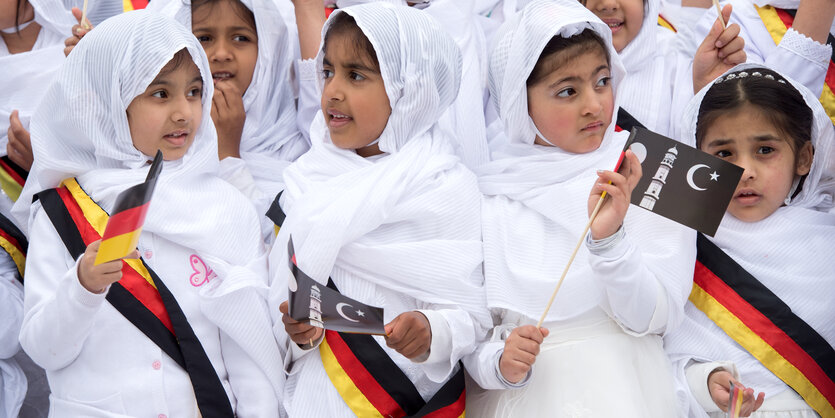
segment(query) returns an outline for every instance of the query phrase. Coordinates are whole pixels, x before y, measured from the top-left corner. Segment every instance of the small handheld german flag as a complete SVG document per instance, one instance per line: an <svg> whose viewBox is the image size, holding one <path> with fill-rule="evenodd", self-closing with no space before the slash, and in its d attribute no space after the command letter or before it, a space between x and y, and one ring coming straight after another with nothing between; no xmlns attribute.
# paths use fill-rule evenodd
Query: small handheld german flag
<svg viewBox="0 0 835 418"><path fill-rule="evenodd" d="M158 151L152 163L146 181L121 192L115 203L114 212L107 222L100 246L95 261L95 265L123 258L136 248L141 231L150 203L157 179L162 168L162 152Z"/></svg>
<svg viewBox="0 0 835 418"><path fill-rule="evenodd" d="M731 381L730 386L728 417L731 418L739 418L741 412L743 400L743 390L740 386L735 385Z"/></svg>

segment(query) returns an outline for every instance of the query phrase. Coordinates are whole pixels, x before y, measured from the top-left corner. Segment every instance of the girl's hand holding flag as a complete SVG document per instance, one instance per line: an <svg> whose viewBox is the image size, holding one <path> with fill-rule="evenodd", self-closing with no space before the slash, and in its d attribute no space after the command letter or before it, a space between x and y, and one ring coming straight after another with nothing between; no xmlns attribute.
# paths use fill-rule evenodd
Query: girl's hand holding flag
<svg viewBox="0 0 835 418"><path fill-rule="evenodd" d="M499 369L504 379L511 383L516 384L523 380L530 370L540 350L540 346L549 333L547 328L537 328L532 325L525 325L513 329L510 335L506 340L504 349L499 361Z"/></svg>
<svg viewBox="0 0 835 418"><path fill-rule="evenodd" d="M641 165L636 156L630 149L624 152L623 163L614 171L598 170L598 180L593 186L588 202L589 215L593 220L590 228L592 239L599 240L610 236L617 232L623 222L630 204L632 191L640 180L642 175ZM605 193L610 198L606 199L601 195ZM595 214L596 206L600 206L599 211Z"/></svg>
<svg viewBox="0 0 835 418"><path fill-rule="evenodd" d="M747 388L735 379L728 371L720 369L711 373L708 378L707 382L710 395L716 405L723 411L729 411L731 399L731 384L741 389L743 398L741 407L738 411L738 417L748 417L761 406L764 400L764 393L760 392L755 398L753 389Z"/></svg>
<svg viewBox="0 0 835 418"><path fill-rule="evenodd" d="M102 240L97 240L88 245L78 265L77 275L82 286L90 292L98 294L105 292L110 285L120 280L122 276L123 261L119 259L96 265L95 260ZM140 254L137 249L132 252L122 259L138 259Z"/></svg>
<svg viewBox="0 0 835 418"><path fill-rule="evenodd" d="M747 56L744 50L745 41L740 35L740 26L736 23L726 26L732 11L732 5L726 5L721 11L721 15L717 18L704 40L695 53L692 70L694 94L719 76L735 66L746 62Z"/></svg>
<svg viewBox="0 0 835 418"><path fill-rule="evenodd" d="M427 353L430 349L432 337L430 324L425 315L417 311L409 311L401 314L385 326L386 336L386 343L388 347L393 349L405 357L413 360Z"/></svg>
<svg viewBox="0 0 835 418"><path fill-rule="evenodd" d="M94 28L88 19L82 17L83 13L79 8L73 6L72 11L73 16L77 19L79 23L72 26L72 35L63 41L65 44L64 53L67 57L69 54L83 37ZM85 21L82 23L82 18Z"/></svg>

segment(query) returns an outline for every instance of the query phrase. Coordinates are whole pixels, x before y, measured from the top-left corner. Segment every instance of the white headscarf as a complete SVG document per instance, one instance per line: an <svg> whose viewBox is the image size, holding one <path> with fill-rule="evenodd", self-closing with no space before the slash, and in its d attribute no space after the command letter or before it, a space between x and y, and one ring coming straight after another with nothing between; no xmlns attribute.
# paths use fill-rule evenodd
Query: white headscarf
<svg viewBox="0 0 835 418"><path fill-rule="evenodd" d="M402 293L428 303L457 304L472 312L482 312L483 326L490 325L484 306L482 283L471 275L482 262L478 208L480 198L474 177L451 153L445 131L437 128L437 120L455 98L460 80L461 56L452 39L420 10L378 2L336 10L323 29L323 39L335 17L342 13L351 15L375 49L392 112L379 139L379 148L387 154L378 158L364 159L352 151L333 146L321 112L314 121L311 136L314 146L285 171L287 187L281 204L288 216L279 234L270 256L270 264L278 278L272 289L287 294L287 238L292 235L300 268L316 280L325 283L335 265L378 286ZM320 47L316 65L321 69L324 54Z"/></svg>
<svg viewBox="0 0 835 418"><path fill-rule="evenodd" d="M35 21L42 27L32 51L9 55L5 46L0 40L0 67L3 73L0 79L0 137L0 155L6 155L6 146L8 139L9 118L13 110L18 110L22 125L28 130L30 117L45 91L45 86L49 85L64 60L63 47L63 39L69 36L71 27L75 22L70 12L62 7L61 0L31 0L30 3L35 11Z"/></svg>
<svg viewBox="0 0 835 418"><path fill-rule="evenodd" d="M32 118L32 145L36 161L25 187L18 204L27 210L33 194L44 188L57 187L65 178L76 177L82 188L106 211L111 211L119 193L145 180L149 158L134 147L126 113L127 107L151 82L179 50L186 49L203 77L202 117L192 145L182 159L164 163L143 228L143 234L152 233L196 252L218 274L214 291L252 300L232 310L221 310L222 304L216 296L205 300L216 309L206 309L204 314L234 338L242 333L258 335L252 330L260 326L270 332L269 316L265 311L261 317L252 311L266 306L253 292L234 293L240 290L265 288L265 277L261 276L264 251L261 245L259 219L251 205L237 190L216 176L218 164L216 136L210 113L213 83L205 53L196 38L182 25L165 16L141 10L126 13L109 19L85 36L68 57ZM272 338L259 340L257 336L235 340L266 370L281 366L278 350ZM279 391L279 377L269 376Z"/></svg>
<svg viewBox="0 0 835 418"><path fill-rule="evenodd" d="M835 216L832 212L835 187L835 131L818 98L801 84L787 77L782 77L802 94L805 102L813 110L812 142L814 149L813 163L800 192L789 204L780 208L768 217L758 222L743 222L727 213L712 241L759 281L789 305L792 311L816 330L830 345L835 346L835 306L831 302L831 295L835 294L835 282L832 278L835 262L832 256L835 251ZM691 410L691 416L705 416L704 412L690 393L684 374L684 368L690 359L701 361L730 361L735 364L745 385L766 393L766 400L788 389L786 385L743 349L692 304L688 303L685 309L686 319L680 327L665 337L665 347L673 362L679 385L677 395L681 410ZM705 95L715 82L702 89L688 105L682 121L685 137L694 143L698 113ZM750 75L763 65L744 64L735 67L725 74L746 70Z"/></svg>
<svg viewBox="0 0 835 418"><path fill-rule="evenodd" d="M282 189L281 175L285 167L309 149L309 145L296 127L296 110L290 74L293 58L293 42L282 17L272 0L239 0L254 14L258 39L258 54L251 82L243 96L246 119L241 137L240 154L258 184L266 193L273 196ZM190 29L192 24L191 0L155 0L149 3L148 9L170 16Z"/></svg>
<svg viewBox="0 0 835 418"><path fill-rule="evenodd" d="M569 37L589 28L602 38L609 50L612 83L615 94L614 114L617 114L619 87L625 73L611 42L611 30L591 12L574 0L534 0L505 24L497 36L497 45L491 58L490 90L505 126L508 143L493 153L493 161L478 170L480 187L486 198L483 208L486 289L489 307L508 309L534 319L539 318L588 218L586 203L598 169L613 169L627 138L627 134L615 134L613 119L598 150L582 154L570 153L558 148L533 145L536 129L528 113L526 81L546 44L555 36ZM667 277L662 284L675 299L684 300L689 289L679 288L677 279L692 273L692 246L683 238L682 227L642 210L629 210L625 222L627 233L640 248L647 267L659 277ZM587 249L582 247L547 317L548 321L572 318L600 304L603 291L592 278Z"/></svg>

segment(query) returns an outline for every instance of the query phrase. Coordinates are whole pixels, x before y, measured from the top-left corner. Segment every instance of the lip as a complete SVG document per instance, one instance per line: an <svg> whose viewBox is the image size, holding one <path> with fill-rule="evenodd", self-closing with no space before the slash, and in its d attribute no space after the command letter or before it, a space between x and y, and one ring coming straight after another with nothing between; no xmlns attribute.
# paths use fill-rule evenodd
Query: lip
<svg viewBox="0 0 835 418"><path fill-rule="evenodd" d="M612 32L613 33L615 33L623 29L624 23L624 21L620 19L602 19L604 23L608 26Z"/></svg>
<svg viewBox="0 0 835 418"><path fill-rule="evenodd" d="M212 73L212 77L215 82L217 82L231 79L235 77L235 74L232 73L227 71L217 71Z"/></svg>
<svg viewBox="0 0 835 418"><path fill-rule="evenodd" d="M752 189L746 188L738 191L734 196L734 201L743 206L751 206L757 204L762 199L762 195L761 195Z"/></svg>
<svg viewBox="0 0 835 418"><path fill-rule="evenodd" d="M605 124L601 121L596 121L586 125L586 126L581 129L582 132L591 132L595 131L602 130Z"/></svg>
<svg viewBox="0 0 835 418"><path fill-rule="evenodd" d="M175 130L170 133L163 136L164 140L174 146L179 147L185 145L190 132L184 129L179 130Z"/></svg>
<svg viewBox="0 0 835 418"><path fill-rule="evenodd" d="M334 109L327 109L326 112L328 116L328 124L329 128L334 129L342 128L347 125L353 121L352 117L344 113Z"/></svg>

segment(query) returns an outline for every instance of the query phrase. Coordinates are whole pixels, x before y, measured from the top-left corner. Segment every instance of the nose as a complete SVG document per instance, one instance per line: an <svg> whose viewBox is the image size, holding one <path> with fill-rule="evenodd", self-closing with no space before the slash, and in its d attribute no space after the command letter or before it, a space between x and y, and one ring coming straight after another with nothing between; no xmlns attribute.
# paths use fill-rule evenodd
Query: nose
<svg viewBox="0 0 835 418"><path fill-rule="evenodd" d="M618 10L618 4L617 0L598 0L591 9L596 12L612 12Z"/></svg>
<svg viewBox="0 0 835 418"><path fill-rule="evenodd" d="M228 61L232 60L233 56L230 49L228 40L223 39L217 39L212 46L209 56L210 60L214 62Z"/></svg>
<svg viewBox="0 0 835 418"><path fill-rule="evenodd" d="M741 156L736 159L733 163L743 168L744 170L740 182L742 184L748 181L755 180L757 177L757 173L755 165L753 163L753 159L746 156Z"/></svg>
<svg viewBox="0 0 835 418"><path fill-rule="evenodd" d="M173 109L171 116L172 121L179 123L184 123L190 121L194 117L194 113L192 105L184 94L183 96L179 96L177 100L172 103Z"/></svg>
<svg viewBox="0 0 835 418"><path fill-rule="evenodd" d="M332 102L339 101L343 100L345 96L343 90L342 85L337 79L337 77L330 77L325 80L322 97L323 103L326 101Z"/></svg>
<svg viewBox="0 0 835 418"><path fill-rule="evenodd" d="M584 98L582 111L584 115L592 116L596 116L600 114L603 109L603 103L599 93L593 90L586 91L585 98Z"/></svg>

